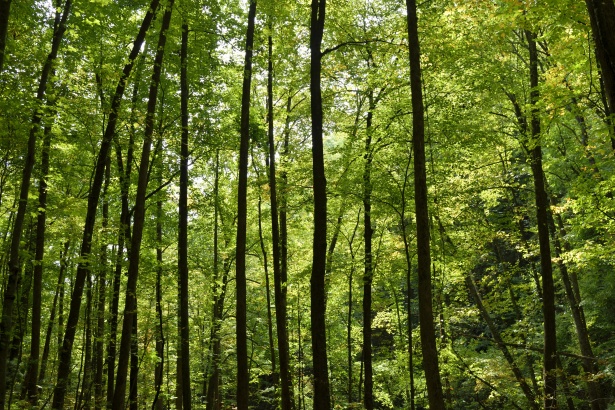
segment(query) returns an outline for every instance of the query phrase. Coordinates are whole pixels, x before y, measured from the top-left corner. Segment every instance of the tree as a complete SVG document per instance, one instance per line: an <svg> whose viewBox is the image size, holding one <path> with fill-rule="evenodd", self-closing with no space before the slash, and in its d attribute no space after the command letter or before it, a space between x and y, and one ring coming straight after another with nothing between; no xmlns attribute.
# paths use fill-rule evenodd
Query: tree
<svg viewBox="0 0 615 410"><path fill-rule="evenodd" d="M420 60L420 49L418 35L418 24L416 2L412 0L406 0L409 53L410 57L410 81L412 96L412 131L413 135L412 142L414 155L415 199L415 207L417 242L419 311L420 321L420 333L422 346L423 364L429 399L430 409L445 409L443 398L433 320L432 300L431 265L429 223L424 140L425 140L424 111L422 92L422 80Z"/></svg>
<svg viewBox="0 0 615 410"><path fill-rule="evenodd" d="M241 104L239 170L238 179L238 205L236 247L236 283L237 357L237 405L240 410L247 410L249 395L249 382L247 344L247 323L245 255L246 251L247 201L248 154L250 138L250 96L252 73L252 62L256 8L256 0L251 0L248 15L248 22L246 36L244 66Z"/></svg>
<svg viewBox="0 0 615 410"><path fill-rule="evenodd" d="M312 154L313 180L314 224L312 255L312 270L310 282L312 357L314 373L314 409L331 409L328 373L325 316L325 277L327 246L327 200L323 140L323 116L321 78L321 64L322 56L321 47L324 29L326 6L326 0L312 0L311 5L310 40L310 79Z"/></svg>

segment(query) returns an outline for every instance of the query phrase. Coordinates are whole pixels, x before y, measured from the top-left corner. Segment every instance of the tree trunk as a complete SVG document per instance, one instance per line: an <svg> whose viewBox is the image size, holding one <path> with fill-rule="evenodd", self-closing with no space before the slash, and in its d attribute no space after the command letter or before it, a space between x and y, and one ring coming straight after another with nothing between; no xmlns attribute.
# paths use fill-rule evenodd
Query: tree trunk
<svg viewBox="0 0 615 410"><path fill-rule="evenodd" d="M179 226L178 243L178 269L180 288L180 337L182 364L182 387L183 409L191 410L191 400L189 338L189 294L188 290L189 284L188 279L189 275L188 264L188 161L189 152L188 139L189 135L188 124L188 100L189 94L188 90L187 65L188 26L184 19L182 26L181 49L181 72L180 76L181 90L181 119L182 129L181 133L180 166Z"/></svg>
<svg viewBox="0 0 615 410"><path fill-rule="evenodd" d="M110 304L110 325L107 352L107 407L111 410L115 384L115 367L117 347L117 335L119 311L120 288L124 258L124 248L126 244L126 259L130 259L131 225L130 226L129 193L133 161L135 130L134 124L136 120L137 103L139 99L139 87L143 65L142 66L144 52L138 66L131 99L131 111L129 140L126 157L126 163L124 167L120 143L116 141L115 147L120 186L121 207L120 216L120 227L118 235L117 252L112 287L112 296Z"/></svg>
<svg viewBox="0 0 615 410"><path fill-rule="evenodd" d="M86 261L91 250L92 236L94 228L98 203L104 177L104 171L110 144L115 133L122 97L124 93L126 82L131 72L136 58L141 48L147 31L152 21L154 13L158 6L159 0L152 0L134 43L126 65L125 65L112 100L109 118L101 144L91 187L89 192L86 218L83 231L82 243L80 253L80 260L85 262L78 263L68 320L61 350L56 384L53 392L52 408L60 410L64 408L64 402L67 384L71 369L71 356L76 329L78 322L85 279L90 269Z"/></svg>
<svg viewBox="0 0 615 410"><path fill-rule="evenodd" d="M40 362L40 371L38 378L39 383L45 382L47 365L51 342L53 327L55 319L56 309L60 296L63 295L63 289L65 277L66 261L66 257L69 247L69 242L67 241L64 245L64 251L60 253L60 268L55 292L46 333L45 342ZM61 334L61 327L58 325L58 334ZM59 307L60 313L62 308Z"/></svg>
<svg viewBox="0 0 615 410"><path fill-rule="evenodd" d="M281 393L281 410L290 410L294 408L292 383L290 371L288 335L287 328L287 276L283 276L281 268L280 233L278 214L277 185L276 174L275 151L273 119L273 68L272 53L273 43L272 36L268 35L268 66L267 103L269 178L272 230L272 244L274 279L274 286L276 323L280 369Z"/></svg>
<svg viewBox="0 0 615 410"><path fill-rule="evenodd" d="M608 114L614 114L615 108L615 3L611 0L586 0L595 46L596 55L600 68L608 104Z"/></svg>
<svg viewBox="0 0 615 410"><path fill-rule="evenodd" d="M158 88L160 81L167 31L170 25L171 16L174 0L169 0L163 15L153 67L153 72L150 84L144 135L135 201L132 233L131 237L130 260L128 269L124 313L118 363L117 375L113 398L113 409L124 409L128 366L131 353L131 344L133 328L137 310L136 292L139 269L140 253L145 215L145 199L149 176L148 167L154 128L154 120L157 103Z"/></svg>
<svg viewBox="0 0 615 410"><path fill-rule="evenodd" d="M549 238L548 219L549 204L545 188L544 175L542 167L542 154L540 142L540 120L537 105L539 96L538 85L538 56L536 45L535 34L526 29L525 33L529 48L530 78L530 102L532 107L531 114L529 144L531 163L536 201L536 210L540 251L543 301L544 329L544 356L543 360L544 382L544 410L557 409L556 390L556 348L555 307L555 294L552 270L551 254Z"/></svg>
<svg viewBox="0 0 615 410"><path fill-rule="evenodd" d="M363 357L365 373L364 382L364 405L367 410L373 410L374 406L373 390L372 341L371 316L373 271L372 256L372 241L373 233L371 221L371 201L372 187L371 183L372 151L371 145L372 135L372 121L374 105L373 90L369 90L369 109L367 114L364 158L363 183L364 232L364 255L363 298Z"/></svg>
<svg viewBox="0 0 615 410"><path fill-rule="evenodd" d="M104 349L105 327L105 306L107 287L107 272L108 268L107 251L107 238L106 240L109 216L109 199L107 193L111 178L110 169L111 162L109 156L107 156L105 172L105 181L103 189L102 220L102 235L101 256L100 261L101 265L97 282L98 286L97 291L98 295L97 302L97 320L94 349L95 363L94 378L93 382L94 388L94 404L95 410L99 410L105 407L104 402L105 401L103 377L104 373Z"/></svg>
<svg viewBox="0 0 615 410"><path fill-rule="evenodd" d="M441 384L434 325L433 320L431 276L430 271L431 263L427 189L424 140L425 136L424 115L424 110L422 94L422 81L416 0L406 0L410 69L410 81L412 97L413 140L415 188L415 207L417 228L418 286L420 331L424 367L430 410L441 410L445 408Z"/></svg>
<svg viewBox="0 0 615 410"><path fill-rule="evenodd" d="M39 182L38 215L37 216L36 237L35 258L33 276L32 313L30 355L28 362L28 369L24 378L24 382L22 398L26 399L32 405L36 405L38 398L37 379L39 368L40 345L41 329L41 307L43 260L45 245L47 190L47 179L49 172L49 153L51 142L51 125L46 125L44 131L43 144L41 154L41 176Z"/></svg>
<svg viewBox="0 0 615 410"><path fill-rule="evenodd" d="M6 42L9 20L11 0L0 0L0 74L3 70L4 62L5 58Z"/></svg>
<svg viewBox="0 0 615 410"><path fill-rule="evenodd" d="M247 410L249 397L249 380L247 348L246 275L245 261L246 255L247 203L247 190L248 156L250 137L250 98L252 71L252 62L256 8L256 0L250 0L246 38L241 111L241 132L239 163L238 186L237 232L236 243L236 304L237 370L237 404L238 410Z"/></svg>
<svg viewBox="0 0 615 410"><path fill-rule="evenodd" d="M270 283L268 265L268 259L263 236L262 223L262 196L259 194L257 209L258 209L258 225L259 239L261 250L263 257L263 266L265 277L265 287L267 307L267 320L268 336L271 365L271 373L274 380L274 384L276 389L279 382L276 365L276 359L273 335L273 322L272 317Z"/></svg>
<svg viewBox="0 0 615 410"><path fill-rule="evenodd" d="M217 150L216 155L216 166L214 180L214 221L213 244L214 251L213 258L213 292L214 296L212 325L211 334L212 352L211 365L211 373L207 387L207 401L206 410L217 410L221 408L219 393L220 370L219 368L221 348L220 333L228 276L228 270L231 264L223 266L222 286L218 288L219 266L218 237L219 227L219 153Z"/></svg>
<svg viewBox="0 0 615 410"><path fill-rule="evenodd" d="M165 339L164 337L162 299L162 288L161 283L163 271L162 267L163 259L162 238L162 230L163 202L160 199L157 203L156 226L156 240L157 244L156 249L157 260L156 271L156 313L158 321L155 336L155 345L157 360L154 372L154 386L155 394L152 406L152 410L162 410L164 403L160 396L162 388L164 365L165 365L164 356Z"/></svg>
<svg viewBox="0 0 615 410"><path fill-rule="evenodd" d="M314 394L313 409L326 410L331 408L327 358L326 333L326 301L325 278L327 246L327 205L326 182L324 164L322 95L321 84L321 62L322 56L321 47L324 29L326 6L326 0L311 0L310 48L310 87L312 130L313 185L314 215L313 256L312 270L310 282L311 288L311 328L314 378Z"/></svg>
<svg viewBox="0 0 615 410"><path fill-rule="evenodd" d="M138 344L138 315L136 311L134 313L131 335L130 354L130 365L129 388L129 410L138 410L138 377L139 367Z"/></svg>

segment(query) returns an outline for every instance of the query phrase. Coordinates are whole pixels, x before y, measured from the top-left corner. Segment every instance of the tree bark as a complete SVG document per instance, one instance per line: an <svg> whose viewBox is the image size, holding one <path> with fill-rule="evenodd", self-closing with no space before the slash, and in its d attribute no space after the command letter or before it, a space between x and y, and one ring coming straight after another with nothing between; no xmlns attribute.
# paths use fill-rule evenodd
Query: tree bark
<svg viewBox="0 0 615 410"><path fill-rule="evenodd" d="M312 271L310 281L311 289L311 327L314 380L314 392L313 409L326 410L331 408L330 393L328 373L326 337L326 299L325 278L327 246L327 205L326 182L324 163L323 130L323 117L321 79L321 65L322 55L321 48L324 29L326 6L326 0L311 0L310 48L310 87L312 130L313 186L314 214L313 255Z"/></svg>
<svg viewBox="0 0 615 410"><path fill-rule="evenodd" d="M250 98L252 71L252 62L256 8L256 0L250 0L246 37L241 106L240 145L238 184L237 234L236 239L236 316L237 372L237 404L238 410L247 410L249 398L249 379L247 345L246 268L245 266L246 250L247 206L247 190L248 156L250 137Z"/></svg>
<svg viewBox="0 0 615 410"><path fill-rule="evenodd" d="M424 140L425 136L424 115L424 108L422 94L422 80L420 60L420 48L418 36L418 25L416 0L406 0L410 69L410 81L412 97L413 140L415 188L415 207L417 230L417 256L420 331L422 347L423 360L430 410L441 410L445 409L441 383L435 334L432 304L432 292L430 268L431 263L429 223Z"/></svg>

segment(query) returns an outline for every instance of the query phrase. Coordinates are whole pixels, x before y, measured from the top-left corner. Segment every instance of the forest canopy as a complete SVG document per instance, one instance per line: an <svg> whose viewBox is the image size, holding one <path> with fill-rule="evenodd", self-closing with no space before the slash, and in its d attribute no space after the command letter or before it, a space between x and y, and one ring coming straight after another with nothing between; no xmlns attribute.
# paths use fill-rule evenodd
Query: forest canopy
<svg viewBox="0 0 615 410"><path fill-rule="evenodd" d="M299 0L95 0L0 0L0 396L0 409L283 409L464 409L612 409L615 404L615 6L614 0L483 1Z"/></svg>

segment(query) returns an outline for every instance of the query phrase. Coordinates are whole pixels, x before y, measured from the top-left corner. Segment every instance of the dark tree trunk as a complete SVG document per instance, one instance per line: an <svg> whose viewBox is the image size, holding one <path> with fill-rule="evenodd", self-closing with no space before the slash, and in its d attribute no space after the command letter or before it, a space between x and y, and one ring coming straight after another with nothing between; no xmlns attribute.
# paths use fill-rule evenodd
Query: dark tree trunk
<svg viewBox="0 0 615 410"><path fill-rule="evenodd" d="M280 365L281 399L282 410L290 410L294 408L292 383L290 371L288 336L287 329L287 303L286 299L287 279L285 274L283 278L281 267L280 234L278 215L278 209L274 135L273 118L273 68L272 53L273 43L271 34L268 38L268 71L267 94L267 106L269 162L269 178L272 230L272 243L274 278L274 289L276 312L276 324Z"/></svg>
<svg viewBox="0 0 615 410"><path fill-rule="evenodd" d="M313 252L312 272L310 281L311 289L311 328L314 378L314 396L313 409L326 410L331 408L327 358L326 333L326 301L325 278L327 247L327 205L326 182L324 164L322 95L321 84L321 63L322 55L321 48L324 29L326 5L326 0L311 0L310 46L310 83L312 135L314 217Z"/></svg>
<svg viewBox="0 0 615 410"><path fill-rule="evenodd" d="M165 364L164 357L164 351L165 343L163 321L162 298L162 288L161 284L163 271L162 267L163 259L162 238L163 240L162 231L163 203L160 199L157 203L156 226L156 239L157 243L156 250L156 258L157 262L156 269L156 287L155 291L156 295L156 314L158 322L155 334L156 352L157 360L154 373L154 386L155 394L152 406L152 410L162 410L164 403L160 396L161 394L164 368Z"/></svg>
<svg viewBox="0 0 615 410"><path fill-rule="evenodd" d="M256 0L251 0L249 8L245 50L244 72L242 94L241 121L241 131L238 183L237 237L236 238L236 305L237 369L237 404L238 410L247 410L249 397L249 380L247 346L246 267L245 269L246 245L247 209L247 186L248 156L250 137L250 98L252 71L252 62L256 8Z"/></svg>
<svg viewBox="0 0 615 410"><path fill-rule="evenodd" d="M413 291L411 279L412 265L412 257L410 253L410 247L408 241L408 235L407 228L408 222L406 219L406 190L408 183L408 176L410 165L413 159L409 155L405 168L403 184L401 190L401 209L399 214L400 218L400 225L402 228L402 236L404 247L404 252L406 264L406 287L407 309L408 352L408 360L410 392L409 391L410 410L415 410L415 397L413 343L412 305Z"/></svg>
<svg viewBox="0 0 615 410"><path fill-rule="evenodd" d="M92 287L93 287L91 274L87 276L86 283L86 305L84 330L85 336L83 341L85 352L83 362L83 380L81 390L79 396L79 404L77 408L89 409L91 400L92 370Z"/></svg>
<svg viewBox="0 0 615 410"><path fill-rule="evenodd" d="M410 81L412 97L413 140L415 188L415 206L417 229L417 258L420 332L424 367L430 410L441 410L445 408L439 370L432 304L432 292L430 268L431 263L428 206L424 138L425 138L424 109L422 94L422 77L421 73L417 10L415 0L406 0L410 67Z"/></svg>
<svg viewBox="0 0 615 410"><path fill-rule="evenodd" d="M138 315L135 310L133 318L131 343L130 346L130 365L129 388L129 410L138 410L138 376L139 368L138 345Z"/></svg>
<svg viewBox="0 0 615 410"><path fill-rule="evenodd" d="M141 48L147 31L152 21L154 13L158 6L159 0L153 0L144 19L128 59L128 63L125 65L112 100L108 123L103 136L89 193L86 218L83 231L82 243L80 253L80 261L86 261L90 253L97 208L104 178L104 171L110 144L115 132L121 103L127 80L132 70L134 62ZM80 262L77 268L77 273L75 279L68 320L61 350L56 384L53 392L52 408L60 410L64 408L64 402L67 384L71 369L71 356L76 329L78 322L85 279L90 270L88 262Z"/></svg>
<svg viewBox="0 0 615 410"><path fill-rule="evenodd" d="M104 385L103 381L104 369L104 348L105 326L105 307L107 287L107 272L108 268L107 251L107 232L109 216L109 199L107 194L111 176L110 172L111 158L107 156L105 172L105 181L103 189L102 220L102 235L101 256L100 261L101 265L97 281L97 319L94 349L94 377L93 381L94 389L94 406L96 410L99 410L105 407Z"/></svg>
<svg viewBox="0 0 615 410"><path fill-rule="evenodd" d="M40 372L38 376L39 383L45 381L48 358L49 354L54 323L55 319L56 309L60 296L63 295L63 290L66 266L66 257L69 247L69 242L67 241L64 246L64 251L60 253L60 268L55 292L46 333L45 342L40 363ZM61 334L61 327L58 325L58 334ZM59 309L61 313L62 308L60 303Z"/></svg>
<svg viewBox="0 0 615 410"><path fill-rule="evenodd" d="M49 171L49 153L51 142L51 125L45 126L41 158L41 175L39 183L38 213L37 217L36 236L35 259L33 275L32 312L30 355L28 362L28 369L24 378L24 382L22 398L25 398L32 405L36 405L38 399L37 378L39 370L40 343L41 331L41 306L43 263L45 244L46 218L47 192L47 179Z"/></svg>
<svg viewBox="0 0 615 410"><path fill-rule="evenodd" d="M348 375L347 387L348 393L348 403L353 403L353 368L352 345L352 321L354 305L353 304L353 281L355 270L355 251L353 248L353 244L360 221L361 210L359 210L356 223L351 236L348 240L349 251L351 255L351 264L350 271L348 275L348 298L347 302L348 306L347 315L347 329L346 340Z"/></svg>
<svg viewBox="0 0 615 410"><path fill-rule="evenodd" d="M124 313L116 381L113 398L113 409L124 409L128 367L131 354L131 344L133 328L137 310L136 292L139 269L140 253L145 215L145 200L149 174L149 163L152 139L154 128L154 120L157 103L158 88L160 81L167 31L170 25L171 16L174 0L169 0L166 6L162 20L155 58L153 64L153 72L150 84L144 134L134 210L133 226L131 238L130 260L128 269Z"/></svg>
<svg viewBox="0 0 615 410"><path fill-rule="evenodd" d="M262 196L259 194L257 209L258 209L258 223L259 239L261 250L263 257L263 265L265 277L265 287L267 307L267 323L269 347L271 362L271 370L276 388L279 382L276 365L276 359L273 335L273 322L272 317L270 283L268 265L268 259L263 236L262 223Z"/></svg>
<svg viewBox="0 0 615 410"><path fill-rule="evenodd" d="M5 58L6 42L9 20L10 12L11 0L0 0L0 74L3 70L4 62Z"/></svg>
<svg viewBox="0 0 615 410"><path fill-rule="evenodd" d="M218 247L219 217L219 152L216 152L216 165L214 181L214 221L213 244L214 251L213 258L213 292L214 296L212 326L211 333L212 352L211 365L211 373L207 387L207 401L206 410L217 410L221 408L219 393L220 370L219 368L221 348L220 333L228 276L228 269L230 266L225 263L223 270L222 284L219 288L218 282L219 274L219 256Z"/></svg>
<svg viewBox="0 0 615 410"><path fill-rule="evenodd" d="M130 259L130 248L131 234L129 200L130 179L132 171L134 146L134 139L136 131L133 125L136 121L137 104L139 97L139 87L143 65L142 57L138 66L131 99L131 126L125 164L124 167L120 143L116 141L115 147L120 186L121 205L117 252L113 277L110 307L110 325L107 352L107 407L111 409L115 384L115 367L117 347L117 336L121 279L124 262L124 248L126 244L126 259Z"/></svg>
<svg viewBox="0 0 615 410"><path fill-rule="evenodd" d="M372 243L373 231L371 225L371 201L372 187L371 182L372 152L371 144L372 136L372 121L374 105L373 91L369 90L369 109L367 115L364 159L363 184L364 231L364 255L363 298L363 357L365 373L364 382L364 405L367 410L373 410L374 406L373 390L372 344L371 346L372 332L371 326L372 320L371 316L373 271L372 258Z"/></svg>
<svg viewBox="0 0 615 410"><path fill-rule="evenodd" d="M52 72L52 65L56 58L66 28L66 24L72 4L72 0L66 0L61 17L57 12L54 24L54 34L52 40L51 50L43 66L37 91L35 107L32 118L20 188L19 201L14 221L9 254L8 266L9 270L4 292L0 325L0 409L4 409L5 404L6 388L7 363L10 340L13 324L13 307L17 292L17 286L20 270L20 263L19 254L24 218L25 218L32 171L35 162L36 140L38 135L43 114L42 107L48 81ZM8 12L1 19L6 19L8 25L8 13L10 5L5 0L1 0L2 6ZM3 48L6 35L0 32L0 36ZM0 52L1 63L4 56L4 47ZM0 30L7 29L0 26Z"/></svg>
<svg viewBox="0 0 615 410"><path fill-rule="evenodd" d="M544 406L545 410L557 409L556 390L556 359L555 294L552 270L551 254L549 238L548 217L549 203L545 188L545 179L542 166L542 154L540 142L540 120L537 105L539 97L538 84L538 56L536 45L535 34L526 29L525 33L529 48L530 78L530 103L532 107L530 125L529 146L536 201L536 210L540 251L543 301L544 329L544 356L543 360L544 382Z"/></svg>
<svg viewBox="0 0 615 410"><path fill-rule="evenodd" d="M178 254L178 269L180 289L180 336L182 367L182 387L183 409L191 410L190 360L189 345L189 311L188 278L189 274L188 265L188 207L187 203L188 191L188 159L189 153L188 139L189 135L188 124L188 95L187 62L188 28L186 21L182 25L181 52L181 72L180 76L181 88L181 119L182 129L181 133L180 172L179 219Z"/></svg>
<svg viewBox="0 0 615 410"><path fill-rule="evenodd" d="M587 7L590 19L596 54L600 68L608 104L608 112L613 115L615 108L615 3L611 0L586 0Z"/></svg>

